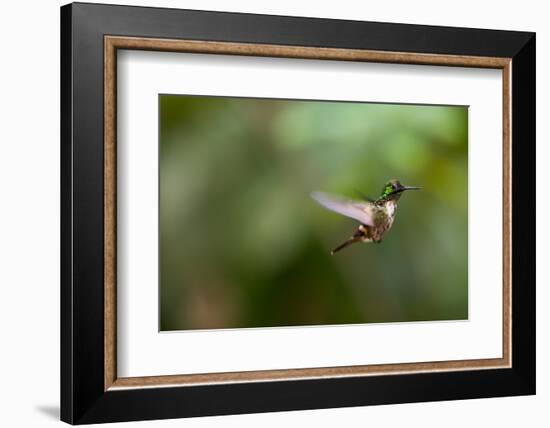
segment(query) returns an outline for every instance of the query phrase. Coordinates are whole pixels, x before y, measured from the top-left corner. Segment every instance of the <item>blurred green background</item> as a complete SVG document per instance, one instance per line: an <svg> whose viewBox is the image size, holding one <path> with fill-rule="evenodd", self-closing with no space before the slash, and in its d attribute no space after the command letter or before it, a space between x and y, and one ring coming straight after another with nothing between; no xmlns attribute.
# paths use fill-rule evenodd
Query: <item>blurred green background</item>
<svg viewBox="0 0 550 428"><path fill-rule="evenodd" d="M165 330L255 327L467 319L468 293L467 273L468 117L467 107L426 106L167 95L160 95L160 329ZM389 178L398 178L403 184L421 186L422 191L405 193L400 200L396 220L381 244L356 244L331 257L330 250L354 233L358 223L322 208L309 197L311 191L319 190L358 199L357 191L376 198Z"/></svg>

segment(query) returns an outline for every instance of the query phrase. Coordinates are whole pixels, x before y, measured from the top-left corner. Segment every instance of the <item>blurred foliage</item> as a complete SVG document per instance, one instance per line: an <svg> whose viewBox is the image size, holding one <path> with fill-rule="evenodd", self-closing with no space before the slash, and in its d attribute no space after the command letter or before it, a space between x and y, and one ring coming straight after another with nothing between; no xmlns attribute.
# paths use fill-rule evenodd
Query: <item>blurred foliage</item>
<svg viewBox="0 0 550 428"><path fill-rule="evenodd" d="M462 319L468 318L467 247L468 232L467 107L451 107L160 95L160 208L161 330L253 327ZM400 201L395 223L381 245L356 244L331 257L330 250L354 233L357 222L321 208L308 196L312 190L319 190L357 198L358 191L376 198L386 180L397 177L404 184L422 186L422 191L405 194Z"/></svg>

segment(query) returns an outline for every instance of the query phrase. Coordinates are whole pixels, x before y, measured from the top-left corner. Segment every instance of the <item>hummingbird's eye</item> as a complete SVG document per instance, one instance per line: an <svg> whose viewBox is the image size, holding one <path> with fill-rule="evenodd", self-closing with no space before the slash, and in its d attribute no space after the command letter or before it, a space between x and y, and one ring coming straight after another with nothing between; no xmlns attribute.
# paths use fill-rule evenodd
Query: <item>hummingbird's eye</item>
<svg viewBox="0 0 550 428"><path fill-rule="evenodd" d="M392 189L395 190L397 189L397 186L394 182L392 185Z"/></svg>

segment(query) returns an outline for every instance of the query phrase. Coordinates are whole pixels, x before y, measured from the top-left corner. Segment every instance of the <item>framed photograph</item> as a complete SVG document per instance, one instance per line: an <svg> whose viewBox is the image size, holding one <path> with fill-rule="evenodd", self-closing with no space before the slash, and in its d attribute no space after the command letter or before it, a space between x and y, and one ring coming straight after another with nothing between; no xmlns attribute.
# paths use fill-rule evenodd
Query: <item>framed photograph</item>
<svg viewBox="0 0 550 428"><path fill-rule="evenodd" d="M61 420L75 424L535 394L535 37L534 33L75 3L61 7L61 250Z"/></svg>

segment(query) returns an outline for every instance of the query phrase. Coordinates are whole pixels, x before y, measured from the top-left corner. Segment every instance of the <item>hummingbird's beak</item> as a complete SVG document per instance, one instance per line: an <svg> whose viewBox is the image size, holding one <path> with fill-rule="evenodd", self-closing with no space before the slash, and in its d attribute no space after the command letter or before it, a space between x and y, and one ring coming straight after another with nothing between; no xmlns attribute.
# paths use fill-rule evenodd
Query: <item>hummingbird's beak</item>
<svg viewBox="0 0 550 428"><path fill-rule="evenodd" d="M393 194L402 193L403 191L410 190L417 190L421 189L420 187L412 186L401 186L401 187L394 191Z"/></svg>

